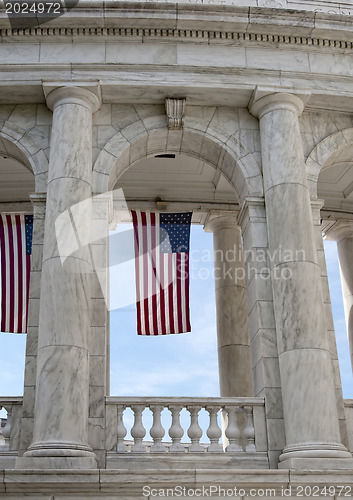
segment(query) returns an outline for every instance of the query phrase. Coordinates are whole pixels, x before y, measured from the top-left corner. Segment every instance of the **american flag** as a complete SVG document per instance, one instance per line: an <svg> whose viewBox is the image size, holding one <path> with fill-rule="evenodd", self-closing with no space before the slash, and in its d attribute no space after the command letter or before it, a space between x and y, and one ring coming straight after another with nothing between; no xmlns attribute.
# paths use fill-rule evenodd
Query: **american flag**
<svg viewBox="0 0 353 500"><path fill-rule="evenodd" d="M27 329L28 307L28 297L30 277L30 257L32 246L33 220L33 215L17 214L0 214L0 241L1 263L1 332L26 333Z"/></svg>
<svg viewBox="0 0 353 500"><path fill-rule="evenodd" d="M191 217L193 213L156 213L132 211L134 229L136 282L137 322L137 334L142 335L160 335L182 333L191 331L189 310L189 246Z"/></svg>

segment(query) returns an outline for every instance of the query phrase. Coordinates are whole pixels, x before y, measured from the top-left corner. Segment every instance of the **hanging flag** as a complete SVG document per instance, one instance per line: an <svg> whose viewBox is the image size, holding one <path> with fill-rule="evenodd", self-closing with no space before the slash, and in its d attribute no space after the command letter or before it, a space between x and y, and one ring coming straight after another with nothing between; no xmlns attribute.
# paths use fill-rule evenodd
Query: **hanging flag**
<svg viewBox="0 0 353 500"><path fill-rule="evenodd" d="M189 248L191 217L193 213L153 213L132 211L135 241L136 296L137 308L137 330L139 335L160 335L182 333L191 331L189 309Z"/></svg>
<svg viewBox="0 0 353 500"><path fill-rule="evenodd" d="M0 241L1 263L1 332L27 333L28 306L29 285L30 277L30 257L32 246L33 220L33 215L15 214L0 214Z"/></svg>

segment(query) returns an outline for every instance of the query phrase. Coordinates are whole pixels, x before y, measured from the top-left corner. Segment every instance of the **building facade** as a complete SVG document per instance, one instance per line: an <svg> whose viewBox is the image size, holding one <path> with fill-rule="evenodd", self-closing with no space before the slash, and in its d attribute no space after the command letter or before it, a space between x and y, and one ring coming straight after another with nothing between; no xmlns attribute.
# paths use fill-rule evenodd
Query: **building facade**
<svg viewBox="0 0 353 500"><path fill-rule="evenodd" d="M8 15L5 3L0 4L0 174L0 212L33 212L34 224L25 377L23 398L0 398L8 416L0 449L0 498L136 498L155 495L142 487L165 488L240 487L244 497L257 489L273 488L277 496L300 496L300 487L307 486L305 496L325 495L325 488L334 487L329 496L353 495L353 402L343 401L323 245L322 234L338 243L348 333L353 357L352 295L353 291L353 80L352 4L329 2L209 2L99 2L82 0L59 16L20 25L23 20ZM213 233L214 246L220 398L124 398L109 394L109 260L108 233L116 222L130 221L129 209L193 212L193 221ZM190 413L189 443L183 443L179 414L184 407ZM208 443L200 443L202 432L198 415L202 408L209 414ZM148 407L154 415L148 443L142 413ZM126 440L126 407L133 409L132 440ZM172 416L171 429L163 429L160 412L166 407ZM235 259L224 257L237 248ZM216 420L221 411L222 425Z"/></svg>

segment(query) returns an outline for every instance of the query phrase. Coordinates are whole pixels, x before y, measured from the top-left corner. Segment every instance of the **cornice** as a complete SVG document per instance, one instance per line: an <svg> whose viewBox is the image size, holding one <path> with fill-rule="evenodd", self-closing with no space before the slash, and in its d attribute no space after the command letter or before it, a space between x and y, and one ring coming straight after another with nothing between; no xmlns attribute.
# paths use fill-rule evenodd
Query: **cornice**
<svg viewBox="0 0 353 500"><path fill-rule="evenodd" d="M189 41L210 44L230 45L246 43L262 44L260 46L273 45L288 45L302 47L308 47L328 49L353 49L353 41L338 39L334 37L322 37L300 36L255 32L197 30L177 29L142 28L115 28L93 27L72 27L64 28L36 27L38 28L18 29L4 28L0 29L0 37L8 41L39 42L46 39L68 42L68 37L72 37L74 42L76 38L99 41L129 41L134 42L153 41L162 42Z"/></svg>
<svg viewBox="0 0 353 500"><path fill-rule="evenodd" d="M62 39L67 42L70 37L74 41L78 38L84 39L128 41L180 41L213 44L242 44L246 43L286 45L349 50L353 48L352 30L353 26L353 18L347 15L320 13L308 10L298 10L238 5L206 4L188 3L169 3L161 1L148 2L112 1L103 2L80 0L76 7L65 13L42 24L39 15L36 26L24 28L11 24L0 0L0 36L7 41L33 41Z"/></svg>

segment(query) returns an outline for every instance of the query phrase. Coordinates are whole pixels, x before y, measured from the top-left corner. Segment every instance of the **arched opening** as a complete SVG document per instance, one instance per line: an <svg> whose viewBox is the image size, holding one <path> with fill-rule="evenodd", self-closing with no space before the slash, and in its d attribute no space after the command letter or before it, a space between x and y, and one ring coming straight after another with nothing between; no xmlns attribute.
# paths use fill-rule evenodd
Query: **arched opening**
<svg viewBox="0 0 353 500"><path fill-rule="evenodd" d="M352 371L349 346L342 291L342 284L344 280L340 267L336 238L331 236L342 219L351 220L353 212L353 144L347 143L346 139L339 141L331 137L326 139L322 145L318 149L324 161L318 177L317 186L317 192L318 198L324 200L322 228L323 232L326 237L324 243L327 271L338 356L341 380L344 398L348 399L353 397L352 378Z"/></svg>
<svg viewBox="0 0 353 500"><path fill-rule="evenodd" d="M111 266L110 273L111 306L113 310L110 315L111 377L111 393L126 396L218 396L219 392L213 266L213 245L212 234L203 232L203 225L209 210L234 210L239 202L234 188L223 174L202 158L180 153L162 152L137 162L121 175L114 186L114 190L122 189L129 208L156 211L156 199L165 202L164 211L193 211L190 254L190 303L192 332L185 335L158 336L154 338L137 337L136 324L133 233L129 214L116 212L118 223L116 232L120 233L120 242L124 241L126 262L114 266L115 245L112 237L110 245ZM121 287L123 274L124 289L121 294L113 289Z"/></svg>
<svg viewBox="0 0 353 500"><path fill-rule="evenodd" d="M196 120L191 127L185 125L183 130L170 130L166 128L165 117L155 117L129 126L119 132L106 144L95 162L93 177L93 191L98 194L113 191L114 216L121 222L131 222L131 215L123 216L131 209L155 211L157 198L167 202L167 208L172 212L194 211L193 223L197 223L200 236L207 239L209 257L206 267L201 258L199 263L210 275L213 268L213 243L211 234L204 234L201 227L212 211L227 212L234 222L240 206L247 197L263 197L263 187L261 171L255 158L240 142L237 135L229 135L220 127L214 128ZM174 394L183 394L189 402L191 395L195 395L192 382L187 385L185 374L193 374L195 352L203 364L197 375L201 380L206 372L207 376L213 362L213 372L210 377L212 387L203 384L203 394L219 395L217 358L216 325L211 328L207 316L200 311L200 335L198 339L191 334L183 335L172 335L168 338L147 338L137 339L136 330L130 332L135 341L140 340L153 346L160 341L167 341L171 347L164 356L158 356L155 362L158 368L157 375L148 382L147 377L153 363L145 352L145 369L140 372L136 392L132 392L134 381L127 374L123 387L115 387L112 379L110 394L115 401L122 394L141 394L142 389L147 395L157 394L152 384L156 379L159 384L171 369L167 361L174 353L173 345L177 342L181 345L178 368L173 377L183 375L183 388L159 385L159 394L169 397L174 389ZM208 346L202 332L209 327L211 341L212 361L198 352ZM201 287L215 311L214 282L212 275L209 294ZM249 380L251 376L251 363L244 355L241 361L245 360L247 374L244 379ZM127 290L125 273L118 273L125 297ZM131 354L130 365L136 365L135 352L128 339L128 344ZM114 198L116 191L124 188L124 202ZM180 359L186 358L189 350L192 355L189 362L180 367ZM191 343L195 337L195 344L192 349L182 345L189 339ZM247 325L247 306L241 309L246 318L240 325ZM135 311L130 311L131 323L136 324ZM113 339L114 320L110 320L110 335ZM133 261L133 245L131 241L129 259ZM110 208L104 208L101 214L110 214ZM204 309L209 313L208 302L203 301ZM240 377L232 377L228 379L240 381ZM242 380L238 387L245 390ZM109 328L105 329L107 342ZM117 326L121 328L121 321L117 320ZM94 331L102 335L103 329ZM143 389L142 384L146 379L147 383ZM132 273L128 271L130 283ZM228 364L222 365L228 371ZM135 412L135 419L141 418ZM116 378L121 377L121 371ZM126 400L126 395L120 399ZM223 373L220 380L225 378Z"/></svg>
<svg viewBox="0 0 353 500"><path fill-rule="evenodd" d="M29 162L25 155L16 145L5 138L0 136L0 212L19 212L23 211L30 212L32 209L29 198L29 194L35 191L35 179ZM0 362L2 369L2 374L0 382L0 393L5 396L18 396L23 395L26 339L26 335L20 335L6 334L2 333L0 336ZM4 418L6 413L3 408L0 413L0 418ZM0 301L1 299L1 289L0 291ZM18 367L15 371L14 366Z"/></svg>

